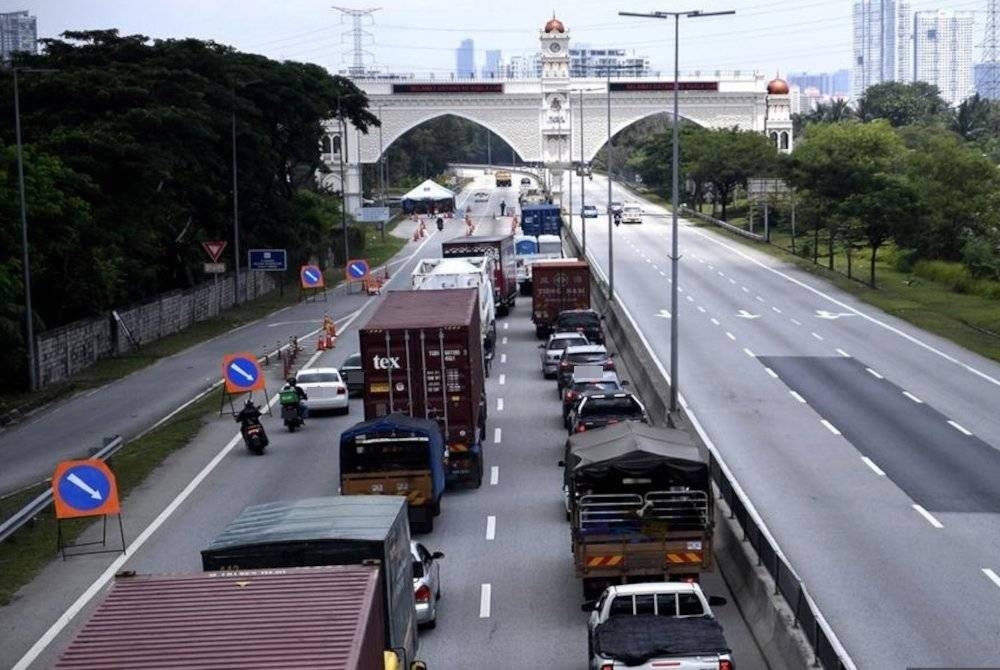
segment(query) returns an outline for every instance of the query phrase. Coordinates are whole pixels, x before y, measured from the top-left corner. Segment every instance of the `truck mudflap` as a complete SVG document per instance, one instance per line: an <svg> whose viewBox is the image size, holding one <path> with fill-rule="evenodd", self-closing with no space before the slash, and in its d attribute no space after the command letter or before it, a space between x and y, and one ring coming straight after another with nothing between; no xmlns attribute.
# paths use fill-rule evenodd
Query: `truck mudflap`
<svg viewBox="0 0 1000 670"><path fill-rule="evenodd" d="M480 443L470 447L466 445L453 445L448 448L448 452L445 469L446 477L446 484L449 488L468 487L479 488L482 482L483 470L482 448Z"/></svg>

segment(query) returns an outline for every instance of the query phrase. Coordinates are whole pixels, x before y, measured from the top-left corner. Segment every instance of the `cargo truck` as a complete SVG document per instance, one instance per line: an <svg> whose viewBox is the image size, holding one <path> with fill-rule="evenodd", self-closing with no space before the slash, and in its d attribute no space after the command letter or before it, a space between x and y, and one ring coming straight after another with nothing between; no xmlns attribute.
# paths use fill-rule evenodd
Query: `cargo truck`
<svg viewBox="0 0 1000 670"><path fill-rule="evenodd" d="M407 668L414 658L418 647L409 525L407 519L406 499L398 496L352 496L344 495L256 505L245 508L201 554L203 569L207 571L232 571L339 565L371 565L379 567L379 583L383 624L382 649L397 650L402 656L402 667ZM238 627L229 629L229 637L238 634L241 642L254 639L260 631L253 628ZM308 604L300 602L293 605L295 616L306 617L312 613ZM309 663L288 663L283 667L310 667ZM307 596L316 590L306 589L302 595Z"/></svg>
<svg viewBox="0 0 1000 670"><path fill-rule="evenodd" d="M515 246L517 257L517 278L519 294L523 296L531 295L533 287L533 264L540 261L558 259L563 258L562 239L557 235L540 235L536 237L518 234L515 238Z"/></svg>
<svg viewBox="0 0 1000 670"><path fill-rule="evenodd" d="M495 171L495 183L497 187L510 187L512 184L512 177L510 171L500 170Z"/></svg>
<svg viewBox="0 0 1000 670"><path fill-rule="evenodd" d="M561 209L559 205L547 204L534 204L532 205L522 205L520 225L523 234L536 237L540 235L561 235L562 228Z"/></svg>
<svg viewBox="0 0 1000 670"><path fill-rule="evenodd" d="M395 412L439 422L445 441L446 481L449 486L481 484L483 469L482 440L486 419L485 375L476 288L427 291L389 292L359 334L365 383L363 397L365 420L372 420Z"/></svg>
<svg viewBox="0 0 1000 670"><path fill-rule="evenodd" d="M350 670L392 670L408 667L385 642L385 622L391 615L386 609L380 566L344 566L236 571L159 575L136 575L128 571L117 574L110 590L56 663L55 668L167 668L189 670L210 666L230 668L283 668L334 667ZM408 666L412 670L427 668L418 660Z"/></svg>
<svg viewBox="0 0 1000 670"><path fill-rule="evenodd" d="M560 312L571 309L588 309L590 305L590 271L587 262L573 259L540 261L532 264L532 320L534 324L537 337L545 337L550 334Z"/></svg>
<svg viewBox="0 0 1000 670"><path fill-rule="evenodd" d="M436 290L474 287L478 290L480 318L480 326L482 334L485 368L487 377L494 350L496 333L493 283L495 259L484 257L424 259L418 262L411 276L411 289L416 290Z"/></svg>
<svg viewBox="0 0 1000 670"><path fill-rule="evenodd" d="M591 598L609 585L643 581L697 580L700 573L713 569L712 538L714 526L714 507L710 488L708 464L685 431L628 421L573 435L568 439L564 461L564 488L570 513L572 545L577 577L582 578L585 598Z"/></svg>
<svg viewBox="0 0 1000 670"><path fill-rule="evenodd" d="M341 433L339 445L340 481L341 493L347 495L393 495L406 497L411 531L432 532L434 518L440 511L440 499L445 489L444 455L444 441L438 424L432 420L416 418L398 413L358 423Z"/></svg>
<svg viewBox="0 0 1000 670"><path fill-rule="evenodd" d="M516 258L513 235L458 236L442 243L442 256L446 258L463 258L487 256L495 261L493 281L494 300L498 314L505 317L515 305L517 295Z"/></svg>

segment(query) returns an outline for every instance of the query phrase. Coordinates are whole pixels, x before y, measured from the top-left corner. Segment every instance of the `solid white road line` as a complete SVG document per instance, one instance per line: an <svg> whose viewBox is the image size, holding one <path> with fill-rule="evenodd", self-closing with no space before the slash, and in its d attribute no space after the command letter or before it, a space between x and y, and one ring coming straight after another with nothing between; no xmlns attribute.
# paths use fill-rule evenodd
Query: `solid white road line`
<svg viewBox="0 0 1000 670"><path fill-rule="evenodd" d="M991 569L987 568L983 568L982 571L996 586L1000 587L1000 576L995 572Z"/></svg>
<svg viewBox="0 0 1000 670"><path fill-rule="evenodd" d="M970 437L973 433L962 426L956 422L952 420L948 420L948 424L965 435Z"/></svg>
<svg viewBox="0 0 1000 670"><path fill-rule="evenodd" d="M860 458L865 464L879 476L885 476L885 472L878 467L870 458L864 456Z"/></svg>
<svg viewBox="0 0 1000 670"><path fill-rule="evenodd" d="M491 541L495 539L496 525L496 517L492 515L487 516L486 535L486 540Z"/></svg>
<svg viewBox="0 0 1000 670"><path fill-rule="evenodd" d="M820 335L817 333L813 331L811 334L815 339L823 341L821 340L825 339Z"/></svg>
<svg viewBox="0 0 1000 670"><path fill-rule="evenodd" d="M742 349L748 356L752 358L756 358L756 356L750 349L746 348Z"/></svg>
<svg viewBox="0 0 1000 670"><path fill-rule="evenodd" d="M919 404L923 404L923 401L919 398L907 391L903 391L902 394L914 402Z"/></svg>
<svg viewBox="0 0 1000 670"><path fill-rule="evenodd" d="M793 390L792 390L790 391L789 391L793 398L794 398L801 403L806 404L807 402L800 394Z"/></svg>
<svg viewBox="0 0 1000 670"><path fill-rule="evenodd" d="M499 466L491 466L490 485L494 486L498 484L499 478Z"/></svg>
<svg viewBox="0 0 1000 670"><path fill-rule="evenodd" d="M826 419L821 419L821 423L832 433L835 435L841 435L841 432Z"/></svg>
<svg viewBox="0 0 1000 670"><path fill-rule="evenodd" d="M506 378L505 374L500 374L498 382L500 385L504 385L506 380Z"/></svg>
<svg viewBox="0 0 1000 670"><path fill-rule="evenodd" d="M842 349L838 348L834 350L839 354L844 357L851 358L851 355Z"/></svg>
<svg viewBox="0 0 1000 670"><path fill-rule="evenodd" d="M479 614L480 618L489 618L491 610L491 584L487 583L481 584L480 605L480 612Z"/></svg>
<svg viewBox="0 0 1000 670"><path fill-rule="evenodd" d="M932 515L924 508L916 503L911 506L928 521L933 527L938 529L943 528L943 524L942 524Z"/></svg>
<svg viewBox="0 0 1000 670"><path fill-rule="evenodd" d="M884 379L884 378L881 374L869 367L866 367L866 371L870 374L878 379Z"/></svg>
<svg viewBox="0 0 1000 670"><path fill-rule="evenodd" d="M500 444L501 442L502 433L501 428L497 427L494 432L494 443L496 444Z"/></svg>
<svg viewBox="0 0 1000 670"><path fill-rule="evenodd" d="M498 398L497 401L497 411L502 411L504 408L504 399L502 398Z"/></svg>
<svg viewBox="0 0 1000 670"><path fill-rule="evenodd" d="M773 378L778 379L779 375L769 367L765 367L765 372Z"/></svg>
<svg viewBox="0 0 1000 670"><path fill-rule="evenodd" d="M501 354L500 362L502 363L506 363L507 359L507 357L506 353L502 353L504 354Z"/></svg>
<svg viewBox="0 0 1000 670"><path fill-rule="evenodd" d="M727 337L733 341L737 340L736 339L735 337L732 333L727 331L726 334Z"/></svg>

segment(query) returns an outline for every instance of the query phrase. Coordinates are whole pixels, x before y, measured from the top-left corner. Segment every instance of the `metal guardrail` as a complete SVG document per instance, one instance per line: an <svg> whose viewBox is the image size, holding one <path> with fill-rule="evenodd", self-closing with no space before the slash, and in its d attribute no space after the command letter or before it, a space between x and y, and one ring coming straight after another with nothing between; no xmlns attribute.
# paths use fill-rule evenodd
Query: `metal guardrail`
<svg viewBox="0 0 1000 670"><path fill-rule="evenodd" d="M678 213L685 218L692 218L712 224L744 237L757 241L762 242L766 241L764 236L760 234L750 232L739 227L726 222L696 211L682 205L678 210Z"/></svg>
<svg viewBox="0 0 1000 670"><path fill-rule="evenodd" d="M30 521L52 503L52 494L51 487L47 489L0 524L0 542L4 541L19 529ZM104 437L104 445L90 458L105 461L112 456L125 444L120 434L112 437Z"/></svg>

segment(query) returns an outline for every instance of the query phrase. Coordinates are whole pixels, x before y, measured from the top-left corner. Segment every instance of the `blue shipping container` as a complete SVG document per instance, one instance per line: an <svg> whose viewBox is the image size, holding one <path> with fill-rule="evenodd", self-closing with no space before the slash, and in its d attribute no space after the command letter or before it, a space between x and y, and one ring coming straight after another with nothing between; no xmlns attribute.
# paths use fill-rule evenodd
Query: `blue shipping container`
<svg viewBox="0 0 1000 670"><path fill-rule="evenodd" d="M562 225L560 209L559 205L531 205L522 207L521 214L521 227L524 234L533 236L544 235L560 235Z"/></svg>

